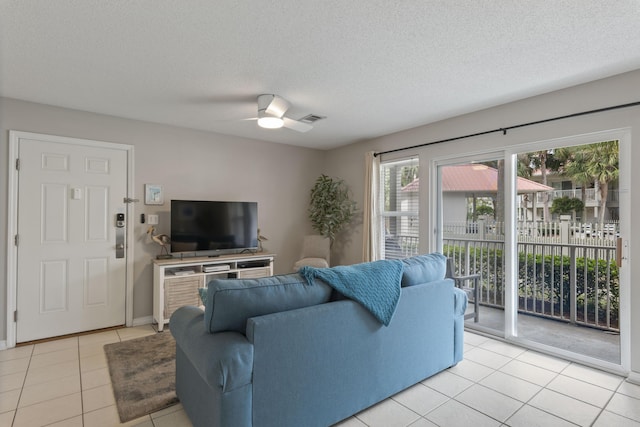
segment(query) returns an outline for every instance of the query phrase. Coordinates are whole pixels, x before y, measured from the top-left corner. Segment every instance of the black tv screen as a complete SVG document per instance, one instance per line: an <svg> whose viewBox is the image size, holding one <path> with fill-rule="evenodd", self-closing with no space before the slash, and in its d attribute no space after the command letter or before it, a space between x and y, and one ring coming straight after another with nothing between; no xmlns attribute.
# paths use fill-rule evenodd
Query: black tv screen
<svg viewBox="0 0 640 427"><path fill-rule="evenodd" d="M175 253L182 252L235 252L242 249L257 249L258 245L257 218L257 202L171 200L171 252Z"/></svg>

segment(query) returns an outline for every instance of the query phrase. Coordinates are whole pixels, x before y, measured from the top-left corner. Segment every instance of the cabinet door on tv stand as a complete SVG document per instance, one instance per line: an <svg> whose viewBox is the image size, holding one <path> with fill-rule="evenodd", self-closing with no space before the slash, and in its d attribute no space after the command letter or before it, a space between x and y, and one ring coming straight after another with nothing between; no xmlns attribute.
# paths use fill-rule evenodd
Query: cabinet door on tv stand
<svg viewBox="0 0 640 427"><path fill-rule="evenodd" d="M271 267L263 267L261 268L255 268L243 270L238 270L237 275L238 278L256 278L267 277L271 275Z"/></svg>
<svg viewBox="0 0 640 427"><path fill-rule="evenodd" d="M181 278L176 278L166 279L164 285L165 296L164 301L164 318L169 319L173 312L182 306L191 305L200 306L198 288L203 287L203 277L198 275L199 276L193 276Z"/></svg>

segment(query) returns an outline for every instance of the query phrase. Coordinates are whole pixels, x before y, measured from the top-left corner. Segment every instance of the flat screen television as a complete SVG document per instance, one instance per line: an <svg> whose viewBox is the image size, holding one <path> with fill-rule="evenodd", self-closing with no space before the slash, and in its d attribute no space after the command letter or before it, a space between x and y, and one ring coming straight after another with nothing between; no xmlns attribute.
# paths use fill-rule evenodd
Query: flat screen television
<svg viewBox="0 0 640 427"><path fill-rule="evenodd" d="M236 253L245 250L256 250L258 246L257 202L217 201L171 200L171 253L183 253L190 252L196 255L218 255L224 253Z"/></svg>

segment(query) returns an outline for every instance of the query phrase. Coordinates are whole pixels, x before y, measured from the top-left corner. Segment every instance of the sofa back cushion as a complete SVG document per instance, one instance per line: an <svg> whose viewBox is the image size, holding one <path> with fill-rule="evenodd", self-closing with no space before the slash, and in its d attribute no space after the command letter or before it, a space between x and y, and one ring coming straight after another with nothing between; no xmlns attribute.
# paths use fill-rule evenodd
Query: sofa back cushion
<svg viewBox="0 0 640 427"><path fill-rule="evenodd" d="M204 322L206 329L211 333L226 331L234 331L244 334L247 320L252 317L310 306L328 302L331 295L332 288L320 281L310 284L298 274L289 274L255 279L216 279L209 282L206 297Z"/></svg>
<svg viewBox="0 0 640 427"><path fill-rule="evenodd" d="M401 285L403 287L411 286L443 279L446 273L446 257L439 253L435 253L426 254L402 259L404 267Z"/></svg>

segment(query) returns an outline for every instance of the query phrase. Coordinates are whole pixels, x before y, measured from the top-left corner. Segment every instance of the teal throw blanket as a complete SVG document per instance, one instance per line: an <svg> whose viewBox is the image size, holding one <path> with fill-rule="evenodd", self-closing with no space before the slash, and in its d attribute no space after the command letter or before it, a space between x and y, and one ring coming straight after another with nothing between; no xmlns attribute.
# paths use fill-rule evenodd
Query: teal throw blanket
<svg viewBox="0 0 640 427"><path fill-rule="evenodd" d="M370 311L374 317L386 326L390 323L400 297L403 266L401 260L381 260L366 263L328 268L317 268L306 266L300 269L299 272L309 284L313 284L314 279L321 279L345 296L358 302Z"/></svg>

